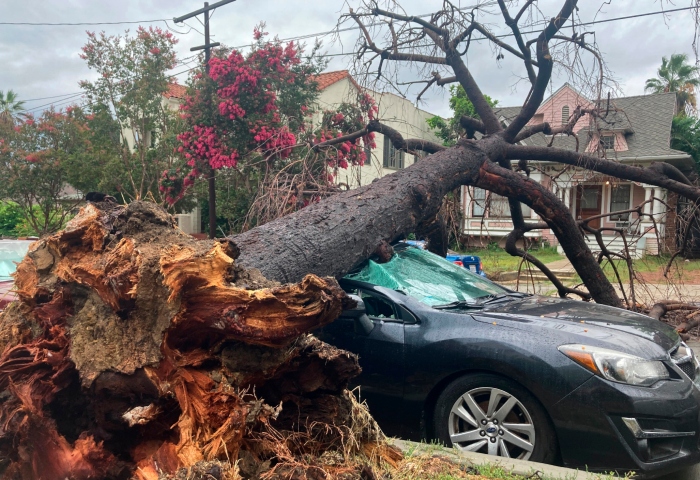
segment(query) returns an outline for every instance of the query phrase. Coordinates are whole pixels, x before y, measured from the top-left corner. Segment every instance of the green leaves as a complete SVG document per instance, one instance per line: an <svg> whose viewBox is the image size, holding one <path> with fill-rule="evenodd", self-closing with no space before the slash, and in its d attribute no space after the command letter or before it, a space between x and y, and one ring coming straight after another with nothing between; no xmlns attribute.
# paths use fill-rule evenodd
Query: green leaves
<svg viewBox="0 0 700 480"><path fill-rule="evenodd" d="M680 116L676 116L673 120L671 136L671 147L675 149L683 151L691 155L695 162L697 171L700 172L700 119L694 117Z"/></svg>
<svg viewBox="0 0 700 480"><path fill-rule="evenodd" d="M427 120L428 125L434 130L436 135L443 140L444 146L453 146L457 140L465 135L465 131L460 124L460 118L464 116L474 118L480 118L472 103L469 99L464 89L461 85L451 85L450 90L451 96L449 102L450 109L453 111L453 115L450 119L446 121L440 117L435 116ZM499 102L493 99L487 95L483 95L490 107L495 107Z"/></svg>
<svg viewBox="0 0 700 480"><path fill-rule="evenodd" d="M658 69L656 78L647 79L645 86L645 91L650 91L654 93L662 93L675 92L677 99L677 115L683 116L696 110L696 99L695 90L700 84L700 67L688 64L688 56L685 54L672 54L670 58L662 57L662 63L660 68Z"/></svg>
<svg viewBox="0 0 700 480"><path fill-rule="evenodd" d="M173 167L176 161L174 151L174 133L179 121L176 113L169 108L165 96L171 86L168 73L176 64L175 45L177 41L171 33L154 27L139 27L134 36L129 34L109 36L104 33L88 33L88 41L82 50L82 56L89 68L98 74L95 81L82 81L81 85L91 105L94 152L101 160L95 162L95 157L83 159L93 168L90 177L73 172L71 179L74 184L118 194L126 200L150 198L164 200L158 189L158 181L163 171Z"/></svg>

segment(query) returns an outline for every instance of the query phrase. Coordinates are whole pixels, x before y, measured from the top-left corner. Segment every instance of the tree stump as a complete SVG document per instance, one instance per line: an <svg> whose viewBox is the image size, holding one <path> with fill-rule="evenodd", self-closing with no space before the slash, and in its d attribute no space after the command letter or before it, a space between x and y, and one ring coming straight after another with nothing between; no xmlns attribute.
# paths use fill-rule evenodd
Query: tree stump
<svg viewBox="0 0 700 480"><path fill-rule="evenodd" d="M283 285L268 281L258 272L236 266L237 247L229 241L197 241L176 228L171 216L152 204L137 202L126 207L106 202L87 205L61 232L34 243L15 273L18 300L0 316L0 476L5 479L49 480L115 478L221 478L252 477L325 478L323 467L307 459L328 452L347 457L382 445L382 437L373 420L346 389L349 380L360 372L356 357L317 340L307 332L333 321L350 301L334 279L309 275L297 284Z"/></svg>

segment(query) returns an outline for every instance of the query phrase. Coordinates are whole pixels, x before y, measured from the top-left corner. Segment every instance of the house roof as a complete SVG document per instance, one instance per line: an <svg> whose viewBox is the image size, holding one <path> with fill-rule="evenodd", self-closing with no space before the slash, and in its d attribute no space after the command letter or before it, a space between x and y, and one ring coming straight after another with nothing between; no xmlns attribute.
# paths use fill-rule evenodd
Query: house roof
<svg viewBox="0 0 700 480"><path fill-rule="evenodd" d="M184 99L186 95L187 87L183 86L176 83L170 83L168 86L168 91L163 95L167 98L173 98Z"/></svg>
<svg viewBox="0 0 700 480"><path fill-rule="evenodd" d="M348 70L339 70L341 71L324 72L317 75L314 79L318 85L319 90L323 90L343 79L350 77L350 74Z"/></svg>
<svg viewBox="0 0 700 480"><path fill-rule="evenodd" d="M656 94L617 98L611 101L610 113L602 119L597 120L598 126L601 130L616 131L625 131L628 150L615 152L615 158L620 160L629 159L637 159L643 157L661 157L666 156L670 158L689 157L686 153L670 148L671 128L676 106L675 93ZM553 146L574 150L576 149L576 141L574 137L561 135L556 137ZM505 107L496 110L496 114L507 121L514 119L522 107ZM523 143L530 145L547 146L552 138L541 133L526 139ZM585 150L589 137L589 126L578 131L580 144L579 151Z"/></svg>

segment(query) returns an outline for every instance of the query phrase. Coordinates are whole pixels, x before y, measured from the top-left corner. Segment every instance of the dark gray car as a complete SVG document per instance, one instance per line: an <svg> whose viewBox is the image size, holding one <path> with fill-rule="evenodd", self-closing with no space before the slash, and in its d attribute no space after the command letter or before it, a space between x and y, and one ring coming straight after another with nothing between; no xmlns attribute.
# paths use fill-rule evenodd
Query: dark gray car
<svg viewBox="0 0 700 480"><path fill-rule="evenodd" d="M316 333L325 341L358 354L363 371L357 381L373 415L387 433L413 439L437 439L460 449L600 471L639 472L649 476L666 473L700 461L700 391L698 387L698 361L672 328L645 315L585 302L529 295L510 291L430 253L405 245L398 245L393 258L387 263L366 262L361 269L341 280L342 287L360 301L358 307Z"/></svg>

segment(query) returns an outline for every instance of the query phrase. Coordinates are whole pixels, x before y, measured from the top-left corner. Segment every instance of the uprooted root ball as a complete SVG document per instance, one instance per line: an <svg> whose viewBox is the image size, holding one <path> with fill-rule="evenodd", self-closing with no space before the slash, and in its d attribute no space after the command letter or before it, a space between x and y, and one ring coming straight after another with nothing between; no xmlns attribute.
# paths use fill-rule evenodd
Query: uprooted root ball
<svg viewBox="0 0 700 480"><path fill-rule="evenodd" d="M349 301L334 280L309 275L299 283L280 286L234 264L238 249L230 241L197 241L177 229L171 217L154 205L137 202L126 207L109 204L88 204L61 232L34 243L15 274L19 300L0 316L0 474L4 479L197 478L277 477L320 478L317 456L332 455L392 458L396 453L386 447L374 422L346 389L349 380L360 372L356 357L319 341L307 332L334 320ZM362 465L343 473L360 478Z"/></svg>

